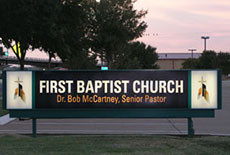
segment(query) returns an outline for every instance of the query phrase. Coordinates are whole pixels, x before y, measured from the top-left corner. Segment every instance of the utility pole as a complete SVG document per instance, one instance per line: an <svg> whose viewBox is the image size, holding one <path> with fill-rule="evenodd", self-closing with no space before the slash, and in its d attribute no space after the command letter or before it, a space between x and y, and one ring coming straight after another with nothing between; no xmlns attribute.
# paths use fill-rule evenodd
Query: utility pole
<svg viewBox="0 0 230 155"><path fill-rule="evenodd" d="M201 39L204 39L204 53L206 50L206 40L210 38L209 36L201 36Z"/></svg>
<svg viewBox="0 0 230 155"><path fill-rule="evenodd" d="M193 60L193 52L198 50L194 49L188 49L188 51L191 51L191 56Z"/></svg>

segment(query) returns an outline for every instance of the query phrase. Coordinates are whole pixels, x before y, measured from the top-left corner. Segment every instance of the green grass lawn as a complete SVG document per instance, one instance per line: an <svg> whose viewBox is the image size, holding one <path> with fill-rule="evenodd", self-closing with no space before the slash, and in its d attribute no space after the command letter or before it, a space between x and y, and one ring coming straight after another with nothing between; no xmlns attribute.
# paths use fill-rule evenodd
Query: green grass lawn
<svg viewBox="0 0 230 155"><path fill-rule="evenodd" d="M2 100L0 100L0 116L2 116L8 113L8 111L7 110L3 110L2 107Z"/></svg>
<svg viewBox="0 0 230 155"><path fill-rule="evenodd" d="M23 154L36 155L40 154L51 155L58 155L62 154L64 155L99 154L120 154L124 155L129 154L135 155L152 154L173 154L177 155L184 154L189 154L194 155L201 154L208 155L212 154L217 155L226 154L230 155L230 137L226 137L206 136L190 138L186 137L178 136L171 136L133 135L103 135L63 135L61 136L41 135L36 138L33 138L29 136L15 135L0 135L0 155L19 155Z"/></svg>

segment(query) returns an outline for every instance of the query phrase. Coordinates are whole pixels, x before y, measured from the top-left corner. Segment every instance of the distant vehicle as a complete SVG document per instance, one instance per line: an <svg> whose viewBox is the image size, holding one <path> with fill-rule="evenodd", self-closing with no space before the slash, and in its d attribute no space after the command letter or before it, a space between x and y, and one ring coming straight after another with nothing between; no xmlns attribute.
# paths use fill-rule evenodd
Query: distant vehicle
<svg viewBox="0 0 230 155"><path fill-rule="evenodd" d="M51 70L69 70L66 68L60 67L56 67Z"/></svg>

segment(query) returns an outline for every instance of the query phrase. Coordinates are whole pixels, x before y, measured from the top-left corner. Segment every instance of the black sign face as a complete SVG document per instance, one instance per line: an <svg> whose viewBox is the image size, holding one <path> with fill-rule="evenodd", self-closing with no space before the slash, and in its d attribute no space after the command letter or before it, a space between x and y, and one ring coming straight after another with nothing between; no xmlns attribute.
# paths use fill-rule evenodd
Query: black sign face
<svg viewBox="0 0 230 155"><path fill-rule="evenodd" d="M188 71L43 71L37 71L35 74L35 97L35 109L64 108L136 108L188 108Z"/></svg>

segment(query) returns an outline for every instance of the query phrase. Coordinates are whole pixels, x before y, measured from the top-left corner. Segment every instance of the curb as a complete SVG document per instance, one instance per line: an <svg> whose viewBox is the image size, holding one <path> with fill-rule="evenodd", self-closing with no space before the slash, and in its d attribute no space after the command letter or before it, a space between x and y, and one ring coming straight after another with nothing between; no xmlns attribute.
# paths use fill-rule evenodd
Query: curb
<svg viewBox="0 0 230 155"><path fill-rule="evenodd" d="M0 118L0 125L4 125L16 119L17 118L11 118L10 119L9 114L7 114L1 117Z"/></svg>

